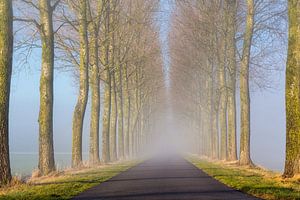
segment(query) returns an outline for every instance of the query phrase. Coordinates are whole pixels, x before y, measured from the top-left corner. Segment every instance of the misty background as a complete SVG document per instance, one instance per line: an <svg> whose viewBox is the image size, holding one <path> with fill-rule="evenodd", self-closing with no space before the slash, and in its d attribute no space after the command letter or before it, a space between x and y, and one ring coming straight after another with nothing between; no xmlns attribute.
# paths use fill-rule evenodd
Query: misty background
<svg viewBox="0 0 300 200"><path fill-rule="evenodd" d="M256 90L251 92L251 148L252 158L255 163L269 169L278 171L282 171L284 166L285 138L285 102L284 98L285 76L284 66L286 61L282 58L277 65L282 66L280 71L273 73L271 77L276 85L275 87L267 90ZM30 166L37 166L38 146L38 128L39 94L40 60L35 58L41 58L41 51L38 49L34 49L28 61L28 64L20 66L19 57L15 54L14 61L14 72L12 80L10 107L10 147L13 173L22 168L16 160L20 154L25 155L30 155L36 158L36 162L27 164ZM72 72L66 72L59 70L55 70L54 93L54 146L56 159L64 160L66 156L62 157L60 154L68 155L71 160L72 130L72 118L77 96L77 84ZM161 12L156 15L161 39L164 70L166 85L171 84L169 78L170 59L168 55L168 35L170 19L173 5L169 0L161 0ZM90 109L90 102L88 102L85 118L83 137L83 152L88 152L89 127ZM172 126L168 126L170 134L172 132ZM25 163L29 161L23 156ZM239 121L237 125L239 136ZM100 128L100 139L101 137L101 126Z"/></svg>

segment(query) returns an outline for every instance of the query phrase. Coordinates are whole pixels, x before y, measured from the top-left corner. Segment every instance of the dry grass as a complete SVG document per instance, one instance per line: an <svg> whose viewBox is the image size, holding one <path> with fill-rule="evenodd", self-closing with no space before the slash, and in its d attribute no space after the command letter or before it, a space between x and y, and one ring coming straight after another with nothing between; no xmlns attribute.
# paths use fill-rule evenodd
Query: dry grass
<svg viewBox="0 0 300 200"><path fill-rule="evenodd" d="M51 173L47 176L39 177L36 171L31 175L33 176L25 182L18 178L14 178L14 180L11 185L1 188L0 189L0 200L21 199L27 200L37 199L35 200L46 199L69 199L74 196L85 190L98 184L137 164L137 161L129 161L125 162L121 162L105 165L100 165L93 167L89 167L85 165L80 168L74 169L69 168L63 171L59 171Z"/></svg>
<svg viewBox="0 0 300 200"><path fill-rule="evenodd" d="M283 179L280 173L274 172L263 168L259 166L252 167L246 166L239 166L237 162L230 162L210 160L205 159L194 156L189 156L188 160L196 166L200 168L207 173L226 185L258 197L265 199L296 200L300 200L300 181L299 176L294 177L289 179Z"/></svg>

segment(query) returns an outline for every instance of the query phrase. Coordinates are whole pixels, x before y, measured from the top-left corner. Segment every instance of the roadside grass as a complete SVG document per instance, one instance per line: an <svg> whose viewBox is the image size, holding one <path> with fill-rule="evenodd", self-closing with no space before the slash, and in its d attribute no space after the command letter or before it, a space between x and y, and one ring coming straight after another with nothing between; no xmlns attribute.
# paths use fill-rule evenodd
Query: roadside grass
<svg viewBox="0 0 300 200"><path fill-rule="evenodd" d="M12 187L0 188L0 200L12 200L16 199L21 200L52 200L69 199L86 190L107 180L123 171L125 171L131 167L137 164L139 162L133 161L128 162L116 163L111 164L107 165L101 165L94 168L86 168L78 170L67 170L62 172L58 172L47 177L35 178L30 180L25 183L15 183Z"/></svg>
<svg viewBox="0 0 300 200"><path fill-rule="evenodd" d="M282 179L281 174L263 169L258 167L253 168L245 167L238 166L236 163L208 161L192 155L187 157L187 160L211 176L223 183L233 188L260 198L270 200L276 199L277 200L300 200L300 177L296 177L292 179Z"/></svg>

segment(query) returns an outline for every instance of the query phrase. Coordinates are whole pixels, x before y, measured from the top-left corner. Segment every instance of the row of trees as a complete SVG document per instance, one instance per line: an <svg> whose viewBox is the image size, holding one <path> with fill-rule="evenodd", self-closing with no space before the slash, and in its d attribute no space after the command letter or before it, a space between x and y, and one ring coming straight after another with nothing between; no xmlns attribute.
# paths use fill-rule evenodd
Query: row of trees
<svg viewBox="0 0 300 200"><path fill-rule="evenodd" d="M250 124L250 89L258 88L262 89L272 86L271 75L279 69L278 63L285 54L287 22L287 2L279 0L266 1L262 0L247 0L243 1L231 0L208 0L198 1L177 1L173 19L173 23L170 35L170 39L172 62L172 94L176 100L176 104L180 111L190 123L193 146L193 152L214 159L219 159L229 161L236 161L241 165L253 166L250 154ZM297 113L299 106L294 103L299 101L298 81L298 77L299 65L294 57L296 52L297 41L294 37L299 37L299 21L297 13L299 13L299 1L290 1L290 27L295 33L289 34L289 54L287 72L287 99L286 103L287 113L287 132L286 161L284 177L290 177L299 172L299 155L300 145L299 140L300 134L297 125L300 121ZM240 131L239 152L237 149L237 124L240 125Z"/></svg>
<svg viewBox="0 0 300 200"><path fill-rule="evenodd" d="M72 137L72 167L76 168L82 166L82 148L83 124L88 100L90 95L91 107L89 154L89 165L95 165L100 163L99 148L99 141L102 140L102 164L121 159L126 159L136 156L140 149L147 139L147 131L149 127L149 119L155 108L156 98L156 91L163 82L160 52L159 39L153 19L153 15L158 7L158 1L147 0L143 1L127 0L29 0L17 0L13 2L9 0L5 0L0 3L1 32L0 36L1 60L1 86L0 176L0 184L7 184L11 179L9 160L8 127L9 93L13 50L13 38L12 22L14 19L16 52L30 52L32 48L41 48L41 56L40 97L39 126L39 159L38 168L41 175L46 175L55 170L54 148L53 141L53 109L54 93L53 89L54 77L54 67L64 70L69 69L73 71L78 84L78 97L73 116ZM102 139L99 135L100 127L102 122ZM103 109L102 118L99 111ZM100 91L104 91L104 95L100 95ZM14 15L11 11L14 7Z"/></svg>

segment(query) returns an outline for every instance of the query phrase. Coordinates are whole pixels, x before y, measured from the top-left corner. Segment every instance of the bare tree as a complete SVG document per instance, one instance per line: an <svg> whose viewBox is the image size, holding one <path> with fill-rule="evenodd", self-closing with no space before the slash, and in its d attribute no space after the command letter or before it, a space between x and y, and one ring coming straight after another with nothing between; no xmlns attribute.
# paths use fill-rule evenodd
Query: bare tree
<svg viewBox="0 0 300 200"><path fill-rule="evenodd" d="M299 20L300 10L300 2L295 0L289 0L289 7L288 11L289 15L289 32L288 53L286 73L286 95L285 93L286 101L286 150L285 167L283 177L288 178L293 177L295 174L300 173L300 112L299 108L300 102L299 96L300 90L300 81L299 77L300 73L300 68L299 64L300 54L299 50L300 40L299 30L300 26Z"/></svg>
<svg viewBox="0 0 300 200"><path fill-rule="evenodd" d="M89 72L88 74L89 68L88 69L89 61L89 57L88 36L87 7L87 0L79 0L79 27L80 53L79 76L79 93L77 103L74 111L73 120L73 124L72 131L73 129L72 142L72 166L77 167L81 165L82 159L82 140L83 122L87 103L88 99L89 81Z"/></svg>
<svg viewBox="0 0 300 200"><path fill-rule="evenodd" d="M0 98L0 185L6 184L10 182L11 178L11 174L9 152L9 106L10 88L12 68L13 44L13 22L12 24L13 16L12 4L11 0L5 0L0 2L0 78L0 89L1 93Z"/></svg>
<svg viewBox="0 0 300 200"><path fill-rule="evenodd" d="M253 165L250 156L250 101L249 78L249 66L250 60L251 44L253 35L254 21L254 0L247 0L247 8L246 29L244 34L243 49L241 62L240 77L240 87L241 121L241 127L240 150L240 156L239 161L240 165Z"/></svg>

